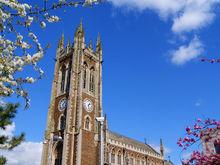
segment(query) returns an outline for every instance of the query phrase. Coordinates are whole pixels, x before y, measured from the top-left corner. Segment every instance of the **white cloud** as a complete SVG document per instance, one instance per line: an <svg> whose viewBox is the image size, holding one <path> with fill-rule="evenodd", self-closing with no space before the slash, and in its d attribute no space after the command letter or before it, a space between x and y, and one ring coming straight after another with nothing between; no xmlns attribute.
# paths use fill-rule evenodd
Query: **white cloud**
<svg viewBox="0 0 220 165"><path fill-rule="evenodd" d="M23 142L18 146L13 149L14 150L8 151L4 150L0 150L1 155L5 156L7 159L7 165L39 165L40 163L41 156L42 150L42 143L40 142ZM6 126L6 130L0 129L0 134L2 137L2 135L11 137L14 135L15 127L15 123L11 123L13 124Z"/></svg>
<svg viewBox="0 0 220 165"><path fill-rule="evenodd" d="M199 29L206 26L212 22L215 15L213 9L214 5L220 0L187 0L184 7L180 12L179 10L178 16L174 17L173 20L172 31L176 33L188 32L190 31Z"/></svg>
<svg viewBox="0 0 220 165"><path fill-rule="evenodd" d="M141 11L145 10L146 9L152 9L159 13L160 15L160 16L164 17L170 15L171 15L177 12L181 9L184 4L184 1L182 0L108 0L111 2L116 6L119 7L123 7L123 6L127 7L131 9L137 9Z"/></svg>
<svg viewBox="0 0 220 165"><path fill-rule="evenodd" d="M34 142L24 142L19 145L19 146L15 148L11 151L1 151L1 155L2 153L7 159L7 165L39 165L40 163L41 156L42 150L42 143Z"/></svg>
<svg viewBox="0 0 220 165"><path fill-rule="evenodd" d="M204 51L203 46L199 39L197 37L193 37L195 38L188 44L190 45L186 45L180 46L178 50L172 51L171 55L171 59L172 63L179 65L185 64L187 62L201 55L203 52Z"/></svg>
<svg viewBox="0 0 220 165"><path fill-rule="evenodd" d="M195 104L196 107L200 107L202 104L202 100L200 99L196 101Z"/></svg>
<svg viewBox="0 0 220 165"><path fill-rule="evenodd" d="M201 103L200 102L196 102L195 105L197 107L201 106Z"/></svg>
<svg viewBox="0 0 220 165"><path fill-rule="evenodd" d="M3 97L0 97L0 106L4 106L5 104L4 99L3 101Z"/></svg>
<svg viewBox="0 0 220 165"><path fill-rule="evenodd" d="M212 22L213 19L215 15L215 13L214 9L216 5L220 4L220 0L108 0L118 7L127 7L131 9L136 9L141 11L149 9L155 11L159 16L164 17L168 17L173 21L172 30L173 32L178 33L187 32L198 29L207 25Z"/></svg>
<svg viewBox="0 0 220 165"><path fill-rule="evenodd" d="M220 4L220 0L108 0L117 7L126 7L131 9L135 9L141 11L148 10L152 10L156 12L160 17L168 19L172 21L171 29L174 34L178 34L180 37L185 35L190 32L203 28L211 24L215 18L216 14L215 8ZM183 64L197 57L202 51L202 45L198 39L193 39L188 46L184 45L174 52L174 55L171 60L175 64Z"/></svg>

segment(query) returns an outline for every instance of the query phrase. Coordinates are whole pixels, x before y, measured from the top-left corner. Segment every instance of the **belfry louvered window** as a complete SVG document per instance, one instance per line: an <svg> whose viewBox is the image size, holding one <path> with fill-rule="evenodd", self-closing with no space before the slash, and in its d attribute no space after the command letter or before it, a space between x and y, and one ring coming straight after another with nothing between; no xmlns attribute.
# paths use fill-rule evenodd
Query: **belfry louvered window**
<svg viewBox="0 0 220 165"><path fill-rule="evenodd" d="M86 88L87 80L87 65L88 64L84 63L83 68L83 88L85 89Z"/></svg>
<svg viewBox="0 0 220 165"><path fill-rule="evenodd" d="M64 130L65 128L65 116L62 115L60 118L60 130Z"/></svg>
<svg viewBox="0 0 220 165"><path fill-rule="evenodd" d="M90 71L90 77L89 90L90 92L94 92L95 85L95 81L94 68L91 68Z"/></svg>
<svg viewBox="0 0 220 165"><path fill-rule="evenodd" d="M66 74L66 68L64 64L61 69L61 90L60 88L61 92L64 92L65 88L65 84Z"/></svg>
<svg viewBox="0 0 220 165"><path fill-rule="evenodd" d="M83 74L83 87L85 90L86 86L86 77L87 77L86 73L86 69L84 69Z"/></svg>
<svg viewBox="0 0 220 165"><path fill-rule="evenodd" d="M86 130L90 130L90 118L88 117L86 117L85 124L85 128Z"/></svg>

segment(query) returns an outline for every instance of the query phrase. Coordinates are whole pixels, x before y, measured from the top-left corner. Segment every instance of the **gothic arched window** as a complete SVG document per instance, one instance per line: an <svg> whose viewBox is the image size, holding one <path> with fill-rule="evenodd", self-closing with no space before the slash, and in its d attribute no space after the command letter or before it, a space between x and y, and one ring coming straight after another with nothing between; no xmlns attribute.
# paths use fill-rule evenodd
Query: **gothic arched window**
<svg viewBox="0 0 220 165"><path fill-rule="evenodd" d="M105 161L108 163L110 163L109 156L109 152L107 148L107 152L106 150L105 155L106 153L105 157Z"/></svg>
<svg viewBox="0 0 220 165"><path fill-rule="evenodd" d="M134 165L134 159L132 158L130 158L130 165Z"/></svg>
<svg viewBox="0 0 220 165"><path fill-rule="evenodd" d="M83 70L83 88L85 89L86 88L87 76L87 65L88 64L84 63Z"/></svg>
<svg viewBox="0 0 220 165"><path fill-rule="evenodd" d="M62 115L59 120L59 130L64 130L65 128L65 117L66 116Z"/></svg>
<svg viewBox="0 0 220 165"><path fill-rule="evenodd" d="M66 67L64 64L61 69L61 86L60 91L63 93L65 90L65 86L66 72Z"/></svg>
<svg viewBox="0 0 220 165"><path fill-rule="evenodd" d="M119 152L117 159L117 163L120 165L121 165L121 153Z"/></svg>
<svg viewBox="0 0 220 165"><path fill-rule="evenodd" d="M89 91L94 92L95 86L95 77L94 72L94 68L93 66L90 70L90 80L89 87Z"/></svg>
<svg viewBox="0 0 220 165"><path fill-rule="evenodd" d="M90 118L88 117L86 117L85 122L85 128L86 130L90 130Z"/></svg>
<svg viewBox="0 0 220 165"><path fill-rule="evenodd" d="M115 163L115 156L114 149L111 154L111 163Z"/></svg>

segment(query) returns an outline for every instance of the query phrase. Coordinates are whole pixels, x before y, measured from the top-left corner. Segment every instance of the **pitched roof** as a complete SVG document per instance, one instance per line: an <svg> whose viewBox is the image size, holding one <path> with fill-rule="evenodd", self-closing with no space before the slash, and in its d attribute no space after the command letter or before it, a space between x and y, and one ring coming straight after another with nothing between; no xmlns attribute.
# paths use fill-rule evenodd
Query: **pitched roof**
<svg viewBox="0 0 220 165"><path fill-rule="evenodd" d="M133 145L135 147L140 148L149 152L153 154L155 154L159 156L161 155L154 149L154 148L149 145L134 139L130 138L114 132L109 130L107 132L110 139L114 140L119 141L126 144Z"/></svg>

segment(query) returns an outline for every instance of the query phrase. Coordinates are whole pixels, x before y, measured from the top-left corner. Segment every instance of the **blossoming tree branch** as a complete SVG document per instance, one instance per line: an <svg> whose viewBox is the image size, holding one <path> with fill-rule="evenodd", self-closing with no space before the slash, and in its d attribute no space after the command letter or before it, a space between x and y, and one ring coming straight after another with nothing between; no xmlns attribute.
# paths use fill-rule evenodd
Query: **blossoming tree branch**
<svg viewBox="0 0 220 165"><path fill-rule="evenodd" d="M186 127L186 133L185 137L179 139L177 143L179 147L183 148L183 152L184 151L188 149L194 145L200 142L202 142L202 150L204 151L193 151L189 158L186 160L182 160L182 164L185 165L216 165L220 164L220 138L219 140L220 132L220 121L218 121L214 119L208 119L204 120L198 119L194 125L193 127Z"/></svg>
<svg viewBox="0 0 220 165"><path fill-rule="evenodd" d="M37 37L34 31L32 31L31 27L33 23L37 23L39 26L39 28L46 28L47 23L52 23L60 21L60 17L56 15L51 14L51 12L65 7L90 6L100 2L97 0L90 0L74 1L62 0L56 1L52 3L46 0L42 1L42 6L32 6L26 3L21 3L16 0L0 0L0 66L0 96L5 97L10 96L13 94L20 96L24 98L26 102L26 108L28 108L30 101L28 95L28 91L24 89L24 84L31 84L42 78L44 72L38 65L39 60L44 56L46 50L49 46L48 45L43 47ZM20 74L17 76L19 72L22 72L28 65L32 66L35 72L27 77L25 77Z"/></svg>

